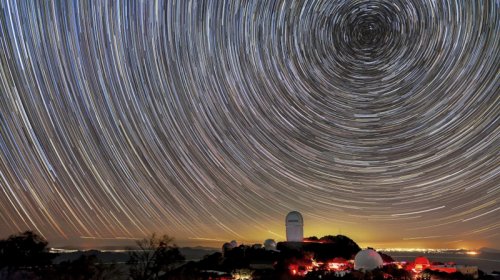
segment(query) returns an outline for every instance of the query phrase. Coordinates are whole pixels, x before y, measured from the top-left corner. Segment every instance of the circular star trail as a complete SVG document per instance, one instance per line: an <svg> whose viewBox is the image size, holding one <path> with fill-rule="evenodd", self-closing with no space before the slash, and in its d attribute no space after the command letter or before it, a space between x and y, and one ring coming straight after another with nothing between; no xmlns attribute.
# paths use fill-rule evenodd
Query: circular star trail
<svg viewBox="0 0 500 280"><path fill-rule="evenodd" d="M352 1L169 1L0 1L0 233L4 235L29 228L51 239L98 238L132 238L153 232L166 232L181 240L221 239L256 240L283 235L283 218L289 210L300 210L305 218L306 234L335 233L341 227L345 234L367 241L407 240L448 240L450 247L469 240L481 240L498 245L500 240L499 115L500 16L499 1L364 0Z"/></svg>

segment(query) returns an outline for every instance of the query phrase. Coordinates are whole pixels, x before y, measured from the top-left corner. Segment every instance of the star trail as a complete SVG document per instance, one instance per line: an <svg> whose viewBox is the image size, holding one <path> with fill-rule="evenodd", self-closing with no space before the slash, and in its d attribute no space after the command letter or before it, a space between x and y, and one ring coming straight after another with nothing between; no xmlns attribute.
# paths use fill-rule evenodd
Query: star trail
<svg viewBox="0 0 500 280"><path fill-rule="evenodd" d="M95 240L128 240L155 232L168 233L180 242L236 240L251 242L284 236L284 216L292 209L304 214L306 235L337 234L339 230L362 244L409 244L421 246L459 247L500 244L499 78L500 68L500 1L419 0L293 1L278 0L222 1L184 0L152 1L0 1L0 233L1 237L30 228L50 240L78 244Z"/></svg>

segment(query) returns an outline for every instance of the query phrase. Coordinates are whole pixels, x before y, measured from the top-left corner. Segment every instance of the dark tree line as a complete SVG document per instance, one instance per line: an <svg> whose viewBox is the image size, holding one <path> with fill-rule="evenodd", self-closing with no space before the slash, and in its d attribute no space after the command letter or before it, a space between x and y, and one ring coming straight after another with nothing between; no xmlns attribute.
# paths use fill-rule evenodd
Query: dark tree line
<svg viewBox="0 0 500 280"><path fill-rule="evenodd" d="M102 263L96 255L81 255L78 259L71 261L65 261L54 265L53 260L59 255L49 251L48 243L43 237L31 231L27 231L16 235L11 235L6 239L0 240L0 280L34 279L69 280L88 280L123 279L144 280L171 279L170 272L175 266L184 259L177 246L171 244L173 239L165 235L158 237L154 234L150 237L137 241L137 248L132 249L126 266L120 266L114 263Z"/></svg>
<svg viewBox="0 0 500 280"><path fill-rule="evenodd" d="M19 271L28 271L32 274L38 274L52 264L52 261L57 255L49 253L47 248L48 242L42 237L30 231L25 232L17 235L12 235L4 240L0 240L0 278L8 279L10 278L19 277Z"/></svg>

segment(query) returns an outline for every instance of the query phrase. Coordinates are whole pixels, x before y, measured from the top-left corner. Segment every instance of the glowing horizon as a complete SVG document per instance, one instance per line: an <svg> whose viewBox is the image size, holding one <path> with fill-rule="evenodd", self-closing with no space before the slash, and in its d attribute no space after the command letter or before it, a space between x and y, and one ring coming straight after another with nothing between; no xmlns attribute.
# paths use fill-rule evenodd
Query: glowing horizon
<svg viewBox="0 0 500 280"><path fill-rule="evenodd" d="M498 66L500 62L500 14L498 0L474 1L388 0L333 1L325 0L284 1L252 0L216 1L192 0L120 1L0 1L0 223L0 237L30 229L42 235L51 243L79 246L125 242L154 233L169 234L182 244L201 244L233 239L254 242L285 237L284 220L288 211L299 211L304 217L304 236L344 234L363 246L416 247L497 247L500 242L500 165L498 149L500 135Z"/></svg>

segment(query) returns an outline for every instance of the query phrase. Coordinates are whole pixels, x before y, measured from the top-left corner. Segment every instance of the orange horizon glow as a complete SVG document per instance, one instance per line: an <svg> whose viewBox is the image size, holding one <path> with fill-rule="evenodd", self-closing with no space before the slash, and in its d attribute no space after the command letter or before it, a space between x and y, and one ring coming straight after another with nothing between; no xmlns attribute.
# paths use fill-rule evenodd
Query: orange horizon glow
<svg viewBox="0 0 500 280"><path fill-rule="evenodd" d="M344 234L358 244L362 248L374 248L379 251L406 251L424 252L430 250L466 250L465 254L470 255L476 255L480 254L480 248L487 247L496 249L494 244L490 244L482 241L480 242L466 241L454 244L456 246L442 246L443 242L437 241L427 240L427 242L419 242L417 245L415 242L395 241L387 241L383 242L371 241L358 241L347 234ZM49 246L56 248L75 247L87 249L92 249L109 246L123 247L136 245L134 241L142 238L125 238L122 237L114 238L81 237L82 243L78 242L66 242L62 241L52 242L49 241ZM219 249L224 243L235 239L240 244L246 245L261 244L267 238L263 237L261 241L256 239L250 240L239 240L236 238L229 238L219 237L215 238L203 237L190 237L186 239L174 239L174 243L181 247L193 247L198 246ZM287 240L275 239L279 243ZM316 242L308 240L304 242ZM318 235L319 239L323 235Z"/></svg>

